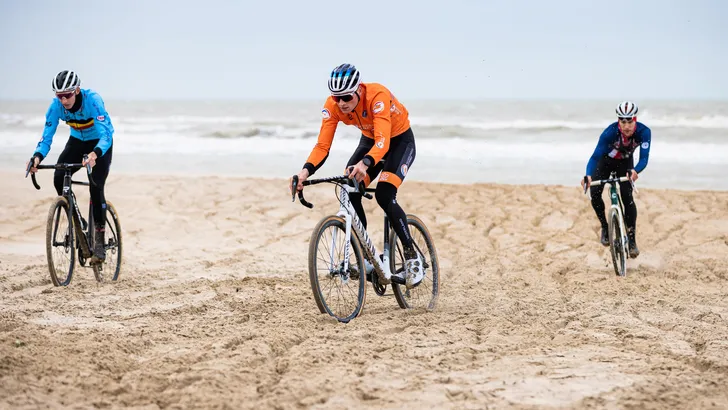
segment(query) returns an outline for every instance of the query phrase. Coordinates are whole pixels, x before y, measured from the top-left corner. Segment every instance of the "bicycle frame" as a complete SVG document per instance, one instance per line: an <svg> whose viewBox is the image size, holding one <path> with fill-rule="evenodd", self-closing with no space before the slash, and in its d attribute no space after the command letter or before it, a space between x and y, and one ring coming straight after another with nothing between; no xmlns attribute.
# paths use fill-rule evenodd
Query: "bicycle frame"
<svg viewBox="0 0 728 410"><path fill-rule="evenodd" d="M37 169L63 169L65 171L61 196L67 199L72 215L72 219L73 228L76 232L79 238L79 244L83 258L88 258L92 256L93 242L93 235L87 234L93 231L93 217L92 204L89 202L89 220L88 222L83 218L74 193L72 189L73 184L88 186L94 183L91 177L91 168L89 164L85 166L90 182L73 181L72 178L71 168L83 168L83 164L57 164L53 165L39 165ZM32 181L37 190L41 190L34 173L32 176ZM26 171L26 178L29 173L33 159L32 158ZM52 233L55 239L56 231ZM86 154L83 159L87 159Z"/></svg>
<svg viewBox="0 0 728 410"><path fill-rule="evenodd" d="M627 236L627 232L625 228L623 203L621 196L621 191L619 187L620 182L630 182L635 193L637 192L633 181L628 176L622 177L617 177L615 172L611 172L609 179L593 181L588 186L609 185L609 193L611 204L610 209L609 222L611 225L611 212L616 212L618 216L618 220L621 236L619 239L621 247L627 252L629 248L629 241ZM588 187L585 184L584 192L586 193ZM585 177L585 182L587 181L587 177Z"/></svg>
<svg viewBox="0 0 728 410"><path fill-rule="evenodd" d="M73 212L73 222L79 239L84 239L79 241L84 258L88 258L91 257L93 245L92 241L93 237L88 233L93 232L93 214L91 201L89 204L89 218L88 222L83 218L76 198L71 186L73 184L88 186L90 184L72 180L70 173L67 172L64 178L64 183L62 196L66 198Z"/></svg>
<svg viewBox="0 0 728 410"><path fill-rule="evenodd" d="M350 181L347 176L338 176L309 181L304 181L303 186L327 182L334 183L340 188L339 195L340 210L336 215L345 219L346 226L345 231L346 239L344 251L348 256L352 228L364 250L365 258L372 264L381 284L385 285L394 282L401 285L407 284L404 277L392 274L390 267L390 257L388 248L389 242L389 222L385 214L384 247L384 253L378 252L351 203L349 193L359 193L371 200L371 195L366 193L366 189L361 186L353 186L341 181ZM311 209L313 205L304 199L302 191L298 191L299 202ZM295 200L295 192L299 177L293 176L292 183L293 200ZM348 258L344 259L344 272L348 269ZM330 257L333 265L333 253Z"/></svg>
<svg viewBox="0 0 728 410"><path fill-rule="evenodd" d="M388 248L389 238L389 222L385 214L384 245L384 252L380 254L377 250L366 230L363 226L356 212L351 203L349 196L350 193L360 193L359 189L348 185L339 185L340 189L339 195L340 209L336 215L344 218L346 222L346 241L344 249L344 255L348 255L352 228L357 236L364 250L366 259L373 265L375 270L379 277L381 284L387 284L391 283L393 275L390 269L390 257ZM344 259L344 271L348 270L348 258ZM333 266L333 252L334 246L330 247L332 253L331 260ZM336 239L334 234L333 241Z"/></svg>
<svg viewBox="0 0 728 410"><path fill-rule="evenodd" d="M609 185L609 189L611 205L610 209L616 208L622 222L624 213L623 204L619 187L619 182L630 182L635 193L638 192L634 185L634 182L628 177L617 177L615 172L612 172L609 178L604 180L593 180L588 186L584 185L584 194L586 194L589 187L601 185ZM586 183L587 177L584 177Z"/></svg>

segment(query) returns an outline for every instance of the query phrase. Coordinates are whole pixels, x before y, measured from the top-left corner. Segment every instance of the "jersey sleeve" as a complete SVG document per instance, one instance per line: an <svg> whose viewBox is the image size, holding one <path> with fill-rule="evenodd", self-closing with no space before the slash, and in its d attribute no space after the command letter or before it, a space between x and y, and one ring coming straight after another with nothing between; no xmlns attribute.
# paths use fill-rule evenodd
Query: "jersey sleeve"
<svg viewBox="0 0 728 410"><path fill-rule="evenodd" d="M329 99L325 104L322 110L322 121L317 142L303 167L309 171L309 175L313 175L324 163L328 156L339 120L335 108L333 104L333 100Z"/></svg>
<svg viewBox="0 0 728 410"><path fill-rule="evenodd" d="M638 173L642 172L646 167L648 163L649 158L649 154L651 146L651 129L646 127L642 135L642 142L640 146L640 158L638 163L635 168L635 171Z"/></svg>
<svg viewBox="0 0 728 410"><path fill-rule="evenodd" d="M39 156L42 161L48 154L51 148L52 142L59 122L60 116L57 100L55 98L51 103L46 113L44 129L40 140L37 145L33 156Z"/></svg>

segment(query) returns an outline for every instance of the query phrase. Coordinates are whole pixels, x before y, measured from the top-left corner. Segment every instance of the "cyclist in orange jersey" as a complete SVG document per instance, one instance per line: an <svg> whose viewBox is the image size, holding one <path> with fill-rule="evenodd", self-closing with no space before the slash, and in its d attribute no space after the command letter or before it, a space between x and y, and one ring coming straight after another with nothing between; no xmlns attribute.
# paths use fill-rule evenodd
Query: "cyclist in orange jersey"
<svg viewBox="0 0 728 410"><path fill-rule="evenodd" d="M297 189L302 190L304 181L323 165L328 156L335 132L339 122L359 128L362 134L359 144L347 164L345 173L351 178L368 185L380 174L375 194L376 200L389 219L404 248L406 284L409 289L421 282L424 276L421 257L414 248L405 213L396 200L396 194L415 158L416 152L414 135L411 129L407 110L385 86L375 83L362 83L359 71L351 64L342 64L333 70L328 83L331 94L327 99L322 110L322 123L317 142L298 176L299 183ZM362 204L361 194L351 194L350 199L365 229L367 224L366 216Z"/></svg>

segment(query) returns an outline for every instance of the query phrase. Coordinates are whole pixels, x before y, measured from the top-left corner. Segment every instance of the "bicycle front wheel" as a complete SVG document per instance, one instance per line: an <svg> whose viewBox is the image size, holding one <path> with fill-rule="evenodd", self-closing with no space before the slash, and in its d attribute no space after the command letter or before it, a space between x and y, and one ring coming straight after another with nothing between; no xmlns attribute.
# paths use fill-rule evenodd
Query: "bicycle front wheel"
<svg viewBox="0 0 728 410"><path fill-rule="evenodd" d="M360 314L365 300L366 292L366 278L364 260L360 246L353 232L347 242L346 236L346 225L344 220L337 216L328 216L320 221L314 229L309 244L309 258L308 262L310 283L316 303L321 313L327 313L341 322L348 322ZM349 265L344 267L346 259Z"/></svg>
<svg viewBox="0 0 728 410"><path fill-rule="evenodd" d="M610 251L615 272L615 274L622 277L626 276L627 246L626 248L625 234L620 219L619 213L614 209L610 210L609 229Z"/></svg>
<svg viewBox="0 0 728 410"><path fill-rule="evenodd" d="M434 310L438 300L440 283L439 276L439 263L433 240L425 224L417 217L413 215L407 215L407 220L415 249L422 256L425 275L421 283L412 289L407 289L406 286L392 283L393 292L398 303L402 309L419 308ZM389 237L394 239L390 242L390 267L392 273L405 277L405 260L402 245L393 228Z"/></svg>
<svg viewBox="0 0 728 410"><path fill-rule="evenodd" d="M107 206L104 245L106 256L103 264L96 264L92 265L95 277L97 281L102 282L106 280L117 281L120 274L122 262L122 233L118 214L115 208L111 202L107 201Z"/></svg>
<svg viewBox="0 0 728 410"><path fill-rule="evenodd" d="M57 197L52 204L49 210L46 229L46 246L48 266L50 275L52 282L55 286L66 286L71 282L73 271L75 264L75 238L71 211L68 201L63 197Z"/></svg>

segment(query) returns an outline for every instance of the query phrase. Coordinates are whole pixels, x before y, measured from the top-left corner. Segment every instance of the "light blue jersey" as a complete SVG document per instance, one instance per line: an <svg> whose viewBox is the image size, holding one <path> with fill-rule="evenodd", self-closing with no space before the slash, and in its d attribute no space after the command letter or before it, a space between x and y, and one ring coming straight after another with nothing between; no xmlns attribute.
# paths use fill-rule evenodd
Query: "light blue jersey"
<svg viewBox="0 0 728 410"><path fill-rule="evenodd" d="M34 155L39 154L42 160L48 155L59 121L63 120L71 129L71 137L84 141L98 140L94 150L99 158L103 156L112 145L114 129L103 102L99 94L89 89L82 89L76 99L80 98L81 106L75 113L65 109L58 98L54 98L46 114L46 121L42 137L37 146Z"/></svg>

